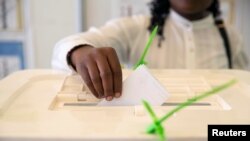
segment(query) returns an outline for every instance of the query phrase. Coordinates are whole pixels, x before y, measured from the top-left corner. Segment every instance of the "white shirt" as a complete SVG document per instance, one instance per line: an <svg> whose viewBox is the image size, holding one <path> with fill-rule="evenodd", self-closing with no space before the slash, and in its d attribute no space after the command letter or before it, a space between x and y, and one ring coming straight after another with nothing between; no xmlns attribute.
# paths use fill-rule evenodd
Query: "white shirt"
<svg viewBox="0 0 250 141"><path fill-rule="evenodd" d="M156 37L153 42L146 57L147 65L150 68L193 69L215 69L228 68L228 60L226 56L223 40L215 24L212 15L210 15L203 19L192 22L184 18L172 10L166 20L164 28L164 34L165 38L162 42L160 47L158 47L159 40L159 36ZM134 16L119 19L109 22L104 26L100 28L91 28L89 31L68 37L57 43L54 51L52 63L53 68L64 70L70 70L70 68L67 64L66 57L69 51L76 46L87 44L96 47L113 47L117 52L121 63L129 64L132 65L136 63L140 57L144 49L150 34L147 28L150 23L150 17L146 16ZM246 57L243 53L242 42L238 35L232 27L227 26L226 28L229 37L231 48L233 64L233 68L246 68L248 63Z"/></svg>

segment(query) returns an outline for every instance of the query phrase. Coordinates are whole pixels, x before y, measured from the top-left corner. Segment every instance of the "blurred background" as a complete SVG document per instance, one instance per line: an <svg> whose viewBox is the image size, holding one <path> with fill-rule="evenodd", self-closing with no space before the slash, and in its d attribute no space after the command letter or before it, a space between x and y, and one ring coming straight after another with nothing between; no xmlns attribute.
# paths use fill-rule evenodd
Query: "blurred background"
<svg viewBox="0 0 250 141"><path fill-rule="evenodd" d="M51 68L51 58L54 45L61 39L66 36L76 33L85 31L92 26L99 27L109 20L114 18L118 18L124 16L130 16L134 14L149 14L147 3L151 0L0 0L0 79L12 72L23 69L38 68ZM235 26L241 34L244 40L245 50L249 57L250 53L250 20L249 16L250 10L250 0L221 0L222 6L223 16L226 22Z"/></svg>

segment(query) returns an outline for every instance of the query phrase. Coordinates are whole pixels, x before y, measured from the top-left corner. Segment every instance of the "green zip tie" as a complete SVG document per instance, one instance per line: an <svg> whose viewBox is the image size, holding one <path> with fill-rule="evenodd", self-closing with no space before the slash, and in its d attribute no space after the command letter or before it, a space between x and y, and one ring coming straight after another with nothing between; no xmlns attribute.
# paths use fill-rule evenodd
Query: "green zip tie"
<svg viewBox="0 0 250 141"><path fill-rule="evenodd" d="M147 101L143 100L143 104L144 106L147 110L149 114L153 120L154 125L153 123L154 129L155 129L157 134L159 135L160 141L164 141L165 139L164 129L159 121L150 105ZM153 134L155 133L150 133Z"/></svg>
<svg viewBox="0 0 250 141"><path fill-rule="evenodd" d="M161 123L170 118L173 114L196 102L207 97L217 93L225 89L230 87L236 83L238 81L234 79L226 83L213 88L212 90L205 92L197 96L193 97L185 102L184 102L180 104L176 107L161 118L159 120L157 117L153 111L153 110L148 102L144 101L143 102L144 105L146 109L150 115L154 122L154 123L149 126L146 131L149 134L153 134L157 133L159 136L161 141L165 139L164 131L164 129Z"/></svg>
<svg viewBox="0 0 250 141"><path fill-rule="evenodd" d="M143 53L141 57L134 67L133 68L134 70L139 66L143 64L146 64L146 61L144 60L147 53L149 49L149 48L151 45L153 41L153 40L155 37L158 31L158 26L155 26L150 36L145 48L144 49Z"/></svg>

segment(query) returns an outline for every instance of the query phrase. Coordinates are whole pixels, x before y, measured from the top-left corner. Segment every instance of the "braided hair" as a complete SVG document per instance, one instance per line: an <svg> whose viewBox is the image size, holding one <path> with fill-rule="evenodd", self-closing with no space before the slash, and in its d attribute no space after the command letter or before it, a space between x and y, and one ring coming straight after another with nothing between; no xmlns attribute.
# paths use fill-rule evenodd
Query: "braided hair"
<svg viewBox="0 0 250 141"><path fill-rule="evenodd" d="M161 42L165 39L164 32L163 34L165 22L168 17L170 10L171 6L169 0L153 0L150 4L151 15L152 15L151 19L150 20L150 24L148 28L148 29L151 33L155 25L158 25L158 29L159 29L157 34L159 35L159 47L161 46ZM228 67L231 68L232 68L232 62L231 53L230 44L226 29L223 21L220 17L221 17L220 5L219 0L213 0L212 4L209 6L207 10L212 13L212 14L214 18L215 24L218 28L220 34L223 40L226 54L227 55L228 63Z"/></svg>

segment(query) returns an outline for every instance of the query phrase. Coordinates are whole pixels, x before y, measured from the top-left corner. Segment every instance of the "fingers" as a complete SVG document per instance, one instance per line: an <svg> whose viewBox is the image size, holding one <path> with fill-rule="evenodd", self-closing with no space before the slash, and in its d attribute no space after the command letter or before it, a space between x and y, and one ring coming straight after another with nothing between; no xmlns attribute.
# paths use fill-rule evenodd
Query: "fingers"
<svg viewBox="0 0 250 141"><path fill-rule="evenodd" d="M87 66L90 77L91 80L96 92L98 93L99 98L104 98L105 96L104 97L104 92L102 84L102 80L100 76L100 75L96 62L95 62L89 61L91 62L88 62Z"/></svg>
<svg viewBox="0 0 250 141"><path fill-rule="evenodd" d="M76 70L81 76L84 81L92 93L98 98L104 98L104 97L109 101L113 99L114 97L118 97L117 98L121 96L122 86L122 72L120 64L116 53L114 49L112 48L87 48L83 47L75 52L73 57L75 61Z"/></svg>
<svg viewBox="0 0 250 141"><path fill-rule="evenodd" d="M87 68L79 66L77 66L77 68L76 68L78 73L80 74L85 83L88 87L89 89L96 98L99 98L99 95L96 91L91 79L89 75L89 73L87 69Z"/></svg>
<svg viewBox="0 0 250 141"><path fill-rule="evenodd" d="M116 99L117 98L121 96L122 86L122 72L118 57L114 49L112 48L108 49L110 50L106 50L107 52L107 56L109 64L110 67L113 75L113 90L115 94Z"/></svg>
<svg viewBox="0 0 250 141"><path fill-rule="evenodd" d="M99 57L96 62L99 70L101 79L102 79L102 83L105 97L106 97L106 100L110 101L112 100L114 96L113 85L113 75L107 59L106 56L99 56Z"/></svg>

